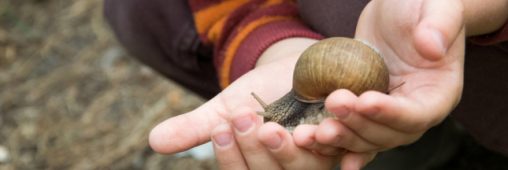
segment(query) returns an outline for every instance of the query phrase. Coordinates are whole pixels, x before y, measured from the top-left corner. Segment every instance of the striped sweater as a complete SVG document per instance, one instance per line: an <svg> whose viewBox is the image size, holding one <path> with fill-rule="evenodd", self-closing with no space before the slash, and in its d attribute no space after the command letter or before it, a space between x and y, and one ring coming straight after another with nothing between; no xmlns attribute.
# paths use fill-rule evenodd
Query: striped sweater
<svg viewBox="0 0 508 170"><path fill-rule="evenodd" d="M236 79L250 70L254 68L256 62L261 53L272 44L280 40L291 37L305 37L318 39L322 36L314 32L302 23L298 15L297 8L295 2L291 0L189 0L189 4L192 10L196 29L202 41L206 44L214 46L214 63L217 70L221 87L224 88Z"/></svg>
<svg viewBox="0 0 508 170"><path fill-rule="evenodd" d="M217 69L220 85L223 88L227 87L230 83L253 68L258 58L264 50L274 43L285 38L294 37L304 37L318 39L322 38L321 34L316 33L307 27L299 18L295 0L188 0L190 6L192 11L196 28L202 41L206 44L214 47L214 64ZM508 23L499 30L490 34L470 38L470 40L476 44L485 45L490 45L506 41L508 40Z"/></svg>

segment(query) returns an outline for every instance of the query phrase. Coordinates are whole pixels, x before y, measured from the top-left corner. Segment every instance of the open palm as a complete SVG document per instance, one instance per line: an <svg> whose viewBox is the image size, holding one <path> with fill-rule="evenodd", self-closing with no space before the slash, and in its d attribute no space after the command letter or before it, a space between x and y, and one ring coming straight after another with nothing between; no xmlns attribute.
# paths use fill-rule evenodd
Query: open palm
<svg viewBox="0 0 508 170"><path fill-rule="evenodd" d="M342 147L354 152L375 152L414 142L431 127L436 125L444 119L458 103L462 92L465 37L463 23L461 2L457 0L446 1L434 0L422 1L386 0L384 1L371 1L364 10L359 20L356 34L356 38L364 41L377 49L387 64L390 75L390 86L394 89L388 94L370 91L357 96L345 90L334 93L327 98L327 108L340 117L339 122L345 125L356 137L350 137L341 133L348 132L343 130L325 135L318 135L317 141L322 143ZM342 140L332 140L335 136L342 136ZM335 144L328 141L336 141Z"/></svg>
<svg viewBox="0 0 508 170"><path fill-rule="evenodd" d="M273 123L262 124L262 119L255 114L254 110L262 110L261 105L251 96L251 92L256 92L265 102L271 102L279 98L289 91L291 87L294 66L302 51L315 42L315 40L298 38L291 38L277 43L264 52L256 68L241 77L215 97L198 108L190 112L169 119L161 123L152 130L149 139L151 147L158 152L165 153L174 153L182 151L208 141L212 138L216 139L217 135L227 133L231 135L233 131L230 126L237 120L241 120L246 118L255 122L254 128L245 132L239 132L237 126L234 131L235 142L225 147L221 147L216 143L214 147L220 169L331 169L336 163L338 154L342 149L332 149L334 156L323 156L296 146L291 135L280 125ZM267 147L276 136L282 136L283 141L280 148L274 150Z"/></svg>
<svg viewBox="0 0 508 170"><path fill-rule="evenodd" d="M159 152L166 153L174 153L182 151L203 143L210 140L210 133L213 128L221 123L228 121L230 115L235 108L242 106L249 106L252 108L262 109L249 93L256 92L267 101L272 101L288 92L291 86L291 81L292 69L290 64L280 64L274 63L254 69L236 81L212 99L193 111L171 118L161 123L152 130L150 137L150 143L153 148Z"/></svg>
<svg viewBox="0 0 508 170"><path fill-rule="evenodd" d="M222 123L229 121L235 108L242 107L249 107L253 109L261 111L262 107L251 95L252 92L256 93L267 102L271 102L282 96L290 90L292 82L292 77L294 66L301 52L309 45L316 41L312 40L304 44L303 48L291 48L281 52L276 52L263 64L258 64L258 66L234 82L219 94L198 108L190 112L169 119L161 123L152 130L149 138L150 144L154 150L163 153L174 153L182 151L203 143L210 140L210 134L213 128Z"/></svg>

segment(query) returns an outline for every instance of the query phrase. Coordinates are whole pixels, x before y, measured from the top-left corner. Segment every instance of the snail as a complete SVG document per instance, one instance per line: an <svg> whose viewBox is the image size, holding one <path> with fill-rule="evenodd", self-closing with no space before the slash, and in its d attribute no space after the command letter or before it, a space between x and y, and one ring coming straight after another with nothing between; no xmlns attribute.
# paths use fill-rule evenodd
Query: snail
<svg viewBox="0 0 508 170"><path fill-rule="evenodd" d="M324 109L324 99L332 92L337 89L347 89L357 95L369 90L374 90L386 93L388 92L389 80L388 70L383 60L375 50L369 46L358 40L340 37L335 37L322 40L312 45L303 52L296 64L293 76L293 88L285 95L271 104L267 105L256 94L251 93L258 102L262 105L264 112L257 112L264 117L265 122L270 121L277 122L291 131L295 127L300 124L317 124L325 118L335 116Z"/></svg>

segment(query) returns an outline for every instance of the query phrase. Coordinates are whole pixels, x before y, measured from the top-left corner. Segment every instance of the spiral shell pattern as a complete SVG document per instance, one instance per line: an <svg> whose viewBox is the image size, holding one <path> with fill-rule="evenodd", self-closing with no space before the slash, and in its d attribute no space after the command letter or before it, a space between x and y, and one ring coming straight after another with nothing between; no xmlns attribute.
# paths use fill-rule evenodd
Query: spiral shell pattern
<svg viewBox="0 0 508 170"><path fill-rule="evenodd" d="M354 39L339 37L335 37L322 40L313 45L304 51L297 62L293 77L293 89L298 100L311 102L316 101L321 101L329 95L333 91L339 89L348 89L357 95L369 90L374 90L387 93L389 84L389 72L383 59L374 49L360 41Z"/></svg>

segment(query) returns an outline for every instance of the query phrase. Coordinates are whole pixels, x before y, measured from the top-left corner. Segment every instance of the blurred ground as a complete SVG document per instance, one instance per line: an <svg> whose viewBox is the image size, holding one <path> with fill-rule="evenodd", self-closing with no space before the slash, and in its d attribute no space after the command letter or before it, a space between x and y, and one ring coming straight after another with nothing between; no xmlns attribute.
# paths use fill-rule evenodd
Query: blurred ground
<svg viewBox="0 0 508 170"><path fill-rule="evenodd" d="M132 57L128 56L114 39L102 16L102 0L0 0L0 169L215 169L214 160L197 161L189 157L177 157L154 154L147 144L147 135L152 127L166 118L188 111L202 103L202 100L136 62Z"/></svg>

